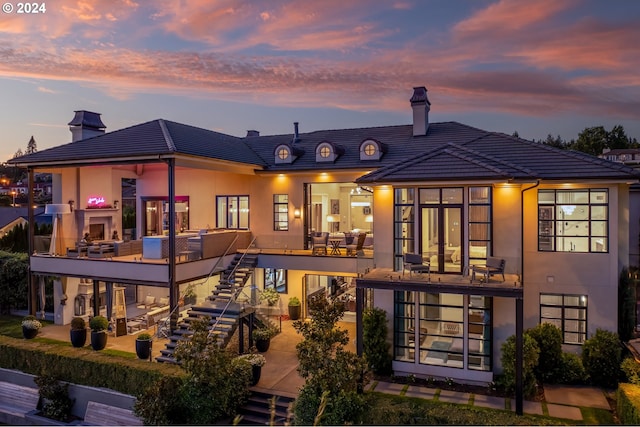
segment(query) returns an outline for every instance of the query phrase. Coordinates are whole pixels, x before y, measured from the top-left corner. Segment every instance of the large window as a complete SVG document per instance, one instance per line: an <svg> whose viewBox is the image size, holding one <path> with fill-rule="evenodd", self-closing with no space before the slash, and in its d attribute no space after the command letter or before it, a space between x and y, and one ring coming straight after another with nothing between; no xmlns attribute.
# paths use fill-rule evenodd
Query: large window
<svg viewBox="0 0 640 427"><path fill-rule="evenodd" d="M608 252L608 193L606 189L582 189L580 190L539 190L538 195L538 216L539 228L538 247L540 251L573 252Z"/></svg>
<svg viewBox="0 0 640 427"><path fill-rule="evenodd" d="M274 231L287 231L289 228L289 223L288 214L289 210L288 199L288 194L274 194Z"/></svg>
<svg viewBox="0 0 640 427"><path fill-rule="evenodd" d="M414 233L415 214L414 211L415 189L411 188L397 188L394 192L394 238L395 270L401 270L403 265L402 260L403 254L409 252L415 252Z"/></svg>
<svg viewBox="0 0 640 427"><path fill-rule="evenodd" d="M275 289L279 293L287 293L287 272L285 269L269 268L264 268L264 288L267 289L271 288Z"/></svg>
<svg viewBox="0 0 640 427"><path fill-rule="evenodd" d="M487 255L491 254L491 225L492 221L491 216L491 187L469 187L469 194L469 265L478 264L485 264Z"/></svg>
<svg viewBox="0 0 640 427"><path fill-rule="evenodd" d="M492 342L491 326L492 301L491 297L460 295L456 294L397 291L394 295L394 360L422 364L490 371L492 366L491 356Z"/></svg>
<svg viewBox="0 0 640 427"><path fill-rule="evenodd" d="M540 323L547 322L556 325L562 332L564 344L583 344L586 338L587 316L587 297L583 295L540 294Z"/></svg>
<svg viewBox="0 0 640 427"><path fill-rule="evenodd" d="M217 196L216 199L217 213L216 226L217 228L240 229L249 229L249 196Z"/></svg>

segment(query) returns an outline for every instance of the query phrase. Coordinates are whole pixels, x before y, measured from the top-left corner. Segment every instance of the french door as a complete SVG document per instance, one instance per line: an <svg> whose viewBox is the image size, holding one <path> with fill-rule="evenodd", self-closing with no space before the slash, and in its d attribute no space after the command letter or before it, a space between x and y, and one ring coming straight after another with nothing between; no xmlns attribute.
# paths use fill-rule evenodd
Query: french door
<svg viewBox="0 0 640 427"><path fill-rule="evenodd" d="M431 272L436 273L461 273L463 268L462 228L463 218L462 193L460 189L432 189L425 190L421 188L421 232L420 249L423 257L430 262ZM454 206L451 201L460 203ZM460 190L459 199L456 191Z"/></svg>

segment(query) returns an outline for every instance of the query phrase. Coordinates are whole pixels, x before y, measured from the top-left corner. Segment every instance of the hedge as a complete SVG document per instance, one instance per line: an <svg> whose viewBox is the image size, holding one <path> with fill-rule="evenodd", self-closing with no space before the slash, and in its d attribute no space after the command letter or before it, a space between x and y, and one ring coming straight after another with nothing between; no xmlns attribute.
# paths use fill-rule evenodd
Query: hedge
<svg viewBox="0 0 640 427"><path fill-rule="evenodd" d="M640 425L640 386L626 383L620 383L617 390L617 406L616 411L622 425Z"/></svg>
<svg viewBox="0 0 640 427"><path fill-rule="evenodd" d="M184 370L176 365L153 363L136 359L129 359L106 354L86 348L76 348L28 340L18 339L0 335L0 368L12 369L39 376L46 374L71 383L96 387L102 387L138 397L144 390L162 377L175 378L177 386L185 375Z"/></svg>

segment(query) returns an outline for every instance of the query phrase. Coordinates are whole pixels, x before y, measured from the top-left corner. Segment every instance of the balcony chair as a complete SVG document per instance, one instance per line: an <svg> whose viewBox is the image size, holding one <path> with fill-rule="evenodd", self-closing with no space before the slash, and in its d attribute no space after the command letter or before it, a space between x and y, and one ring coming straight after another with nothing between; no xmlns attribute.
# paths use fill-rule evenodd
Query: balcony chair
<svg viewBox="0 0 640 427"><path fill-rule="evenodd" d="M359 252L363 254L363 248L364 242L366 238L366 233L360 233L358 236L357 241L354 243L350 244L346 244L347 256L357 256Z"/></svg>
<svg viewBox="0 0 640 427"><path fill-rule="evenodd" d="M327 255L327 250L329 234L328 232L324 232L320 233L312 234L312 245L313 243L312 255L321 255L319 254Z"/></svg>
<svg viewBox="0 0 640 427"><path fill-rule="evenodd" d="M406 269L409 271L411 276L413 272L422 273L428 273L430 278L430 263L424 259L421 255L413 253L405 253L403 256L403 277Z"/></svg>
<svg viewBox="0 0 640 427"><path fill-rule="evenodd" d="M484 281L488 282L491 276L496 275L501 275L503 283L505 280L504 271L506 263L505 259L501 259L496 257L487 257L485 265L471 265L472 275L471 280L474 282L476 273L482 274L484 277Z"/></svg>

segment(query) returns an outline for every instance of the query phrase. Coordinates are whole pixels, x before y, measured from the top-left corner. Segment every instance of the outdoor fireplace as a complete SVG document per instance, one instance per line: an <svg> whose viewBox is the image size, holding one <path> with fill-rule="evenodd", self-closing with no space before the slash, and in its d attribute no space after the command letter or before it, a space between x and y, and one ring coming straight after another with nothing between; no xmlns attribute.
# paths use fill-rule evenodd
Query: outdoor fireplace
<svg viewBox="0 0 640 427"><path fill-rule="evenodd" d="M89 226L89 236L92 241L95 240L104 240L105 238L105 227L104 223L90 223Z"/></svg>

